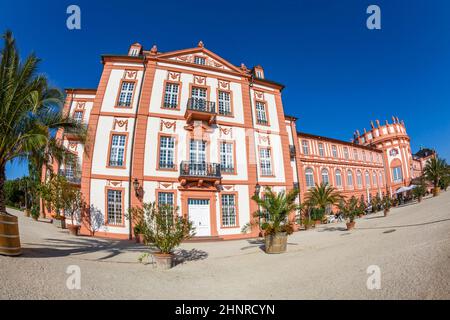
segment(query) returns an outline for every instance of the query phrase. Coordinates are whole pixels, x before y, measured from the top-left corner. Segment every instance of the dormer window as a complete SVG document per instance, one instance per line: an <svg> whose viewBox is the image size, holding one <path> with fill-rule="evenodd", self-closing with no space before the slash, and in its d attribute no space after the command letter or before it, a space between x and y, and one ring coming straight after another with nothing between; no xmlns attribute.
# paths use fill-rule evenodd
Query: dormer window
<svg viewBox="0 0 450 320"><path fill-rule="evenodd" d="M256 77L262 79L263 77L262 71L258 70L256 72Z"/></svg>
<svg viewBox="0 0 450 320"><path fill-rule="evenodd" d="M206 65L206 59L204 57L196 56L194 58L194 63L197 64L202 65Z"/></svg>
<svg viewBox="0 0 450 320"><path fill-rule="evenodd" d="M139 50L136 48L132 48L129 53L130 56L138 56L139 54Z"/></svg>

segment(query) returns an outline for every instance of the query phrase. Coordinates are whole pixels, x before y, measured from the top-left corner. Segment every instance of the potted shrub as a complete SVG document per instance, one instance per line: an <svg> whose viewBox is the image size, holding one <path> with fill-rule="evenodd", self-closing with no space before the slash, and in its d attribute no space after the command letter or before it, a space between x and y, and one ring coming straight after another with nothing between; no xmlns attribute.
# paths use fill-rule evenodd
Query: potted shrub
<svg viewBox="0 0 450 320"><path fill-rule="evenodd" d="M383 199L383 206L384 212L384 216L387 216L389 212L392 205L392 201L390 197L389 196L385 196Z"/></svg>
<svg viewBox="0 0 450 320"><path fill-rule="evenodd" d="M75 236L79 236L79 231L81 227L80 222L80 213L85 203L81 192L79 188L73 184L67 183L62 186L64 189L64 195L65 195L62 199L62 209L64 212L64 217L70 217L71 223L67 225L67 230L68 228L70 234Z"/></svg>
<svg viewBox="0 0 450 320"><path fill-rule="evenodd" d="M265 252L270 254L275 253L282 253L286 251L287 247L287 236L293 233L293 227L295 218L290 220L289 215L293 212L300 210L302 207L295 202L299 192L298 189L293 189L288 192L282 191L278 193L274 192L271 188L266 188L264 191L262 196L256 194L251 198L258 204L259 210L254 213L254 216L258 218L251 223L245 225L241 231L246 232L251 225L259 222L264 233L265 243Z"/></svg>
<svg viewBox="0 0 450 320"><path fill-rule="evenodd" d="M314 225L321 224L324 217L324 214L325 210L321 208L311 208L310 215L311 220L314 221Z"/></svg>
<svg viewBox="0 0 450 320"><path fill-rule="evenodd" d="M309 207L313 209L310 211L311 219L316 221L316 223L321 223L325 213L327 207L332 207L338 203L342 197L340 193L333 187L324 182L319 185L316 184L314 188L309 189L306 195L305 203Z"/></svg>
<svg viewBox="0 0 450 320"><path fill-rule="evenodd" d="M309 230L310 229L315 225L315 220L314 222L311 218L307 217L303 217L301 220L301 224L304 226L305 230Z"/></svg>
<svg viewBox="0 0 450 320"><path fill-rule="evenodd" d="M38 221L38 219L40 215L40 213L38 207L34 206L31 209L30 214L32 218L36 221Z"/></svg>
<svg viewBox="0 0 450 320"><path fill-rule="evenodd" d="M158 250L152 254L156 262L156 266L160 269L170 269L173 265L173 261L174 257L173 250L181 244L181 242L195 235L192 223L187 218L179 216L176 209L171 206L166 205L157 207L156 203L144 203L142 208L136 207L132 209L132 214L136 212L141 212L144 218L145 227L143 231L145 232L145 239L148 239L151 247ZM139 259L142 263L143 258L150 254L145 252Z"/></svg>
<svg viewBox="0 0 450 320"><path fill-rule="evenodd" d="M413 196L417 199L419 203L421 202L423 197L425 196L426 192L426 186L423 184L419 184L421 185L417 185L412 191Z"/></svg>
<svg viewBox="0 0 450 320"><path fill-rule="evenodd" d="M132 208L130 212L126 214L127 219L132 220L133 224L133 232L135 239L136 243L139 243L146 244L145 234L146 222L145 224L144 214L143 210L139 210L138 208Z"/></svg>
<svg viewBox="0 0 450 320"><path fill-rule="evenodd" d="M344 216L347 220L346 224L347 228L347 230L349 230L353 229L355 225L355 221L354 221L356 216L360 211L361 209L358 203L358 199L356 197L352 196L351 198L347 200L343 200L339 202L338 206L340 210L343 214Z"/></svg>

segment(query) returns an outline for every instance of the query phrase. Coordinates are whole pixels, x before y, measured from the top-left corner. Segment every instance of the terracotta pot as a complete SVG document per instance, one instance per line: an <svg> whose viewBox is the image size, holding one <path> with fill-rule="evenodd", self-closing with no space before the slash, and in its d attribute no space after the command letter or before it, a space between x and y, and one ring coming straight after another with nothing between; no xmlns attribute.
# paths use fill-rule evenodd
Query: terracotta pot
<svg viewBox="0 0 450 320"><path fill-rule="evenodd" d="M306 224L308 225L304 225L306 231L307 230L308 230L312 228L312 225L310 224Z"/></svg>
<svg viewBox="0 0 450 320"><path fill-rule="evenodd" d="M347 229L348 230L349 230L353 229L355 225L355 221L351 221L353 222L348 222L346 223Z"/></svg>
<svg viewBox="0 0 450 320"><path fill-rule="evenodd" d="M54 218L53 217L52 222L55 226L59 228L66 229L66 223L65 219L58 219Z"/></svg>
<svg viewBox="0 0 450 320"><path fill-rule="evenodd" d="M76 236L80 235L79 234L80 226L78 225L68 225L67 228L68 229L70 234Z"/></svg>
<svg viewBox="0 0 450 320"><path fill-rule="evenodd" d="M439 195L440 191L440 187L436 187L434 188L433 189L433 196L435 197Z"/></svg>
<svg viewBox="0 0 450 320"><path fill-rule="evenodd" d="M36 221L38 221L38 217L33 216L32 219Z"/></svg>
<svg viewBox="0 0 450 320"><path fill-rule="evenodd" d="M145 239L144 234L139 234L135 235L135 237L136 243L140 243L145 244Z"/></svg>
<svg viewBox="0 0 450 320"><path fill-rule="evenodd" d="M359 214L358 217L361 218L365 215L362 214Z"/></svg>
<svg viewBox="0 0 450 320"><path fill-rule="evenodd" d="M287 247L287 233L285 232L281 232L279 233L267 235L265 237L265 252L271 254L276 254L285 252Z"/></svg>
<svg viewBox="0 0 450 320"><path fill-rule="evenodd" d="M31 214L30 210L26 209L25 208L24 214L26 217L30 217L31 215Z"/></svg>
<svg viewBox="0 0 450 320"><path fill-rule="evenodd" d="M387 216L390 210L388 209L384 209L384 216Z"/></svg>
<svg viewBox="0 0 450 320"><path fill-rule="evenodd" d="M316 220L314 221L316 225L323 223L320 221L322 220Z"/></svg>
<svg viewBox="0 0 450 320"><path fill-rule="evenodd" d="M153 255L155 259L156 265L158 269L165 270L172 268L173 264L173 260L174 256L172 253L168 254L160 253L154 253Z"/></svg>
<svg viewBox="0 0 450 320"><path fill-rule="evenodd" d="M419 197L418 199L418 203L420 203L422 201L422 197Z"/></svg>

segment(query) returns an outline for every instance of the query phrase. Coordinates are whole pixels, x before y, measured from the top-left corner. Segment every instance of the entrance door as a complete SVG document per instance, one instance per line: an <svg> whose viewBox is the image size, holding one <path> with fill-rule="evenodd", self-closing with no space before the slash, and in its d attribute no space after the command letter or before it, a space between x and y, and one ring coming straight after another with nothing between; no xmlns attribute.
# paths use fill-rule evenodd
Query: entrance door
<svg viewBox="0 0 450 320"><path fill-rule="evenodd" d="M192 222L195 229L196 236L211 236L210 221L210 205L209 200L205 199L188 199L188 216L190 221Z"/></svg>

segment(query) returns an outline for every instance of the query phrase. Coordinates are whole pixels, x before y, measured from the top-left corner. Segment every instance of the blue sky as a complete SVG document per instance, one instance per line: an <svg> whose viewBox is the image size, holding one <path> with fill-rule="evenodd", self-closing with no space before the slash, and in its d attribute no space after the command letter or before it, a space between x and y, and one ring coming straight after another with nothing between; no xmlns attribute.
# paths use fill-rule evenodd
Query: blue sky
<svg viewBox="0 0 450 320"><path fill-rule="evenodd" d="M298 117L298 130L328 136L348 141L356 129L370 128L370 120L378 119L383 122L394 114L405 121L414 152L421 146L436 148L442 157L450 159L450 23L448 17L450 2L445 0L415 0L363 1L359 0L249 1L130 1L17 1L0 1L0 31L10 28L14 32L23 56L33 51L43 60L40 71L46 74L54 85L60 87L97 87L102 68L99 55L106 53L126 53L130 43L139 42L147 49L156 43L160 52L193 47L202 39L206 47L238 66L242 61L249 67L260 63L265 69L266 78L283 83L286 87L283 93L285 112ZM382 30L367 30L366 25L366 9L371 3L381 7ZM75 3L81 7L81 30L71 31L66 28L66 7ZM12 178L26 174L26 163L17 163L8 166L7 177Z"/></svg>

